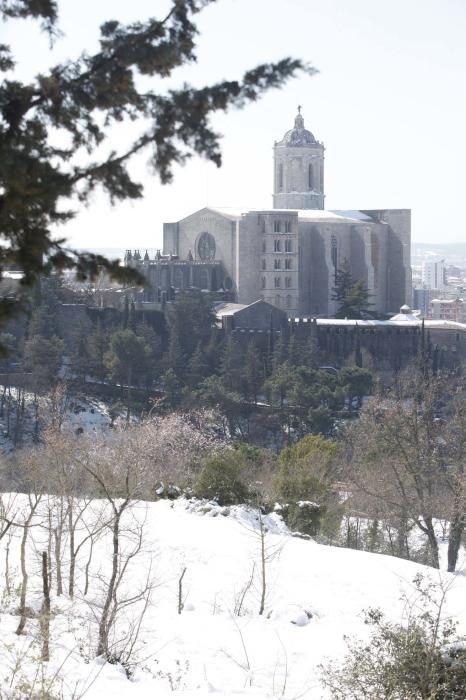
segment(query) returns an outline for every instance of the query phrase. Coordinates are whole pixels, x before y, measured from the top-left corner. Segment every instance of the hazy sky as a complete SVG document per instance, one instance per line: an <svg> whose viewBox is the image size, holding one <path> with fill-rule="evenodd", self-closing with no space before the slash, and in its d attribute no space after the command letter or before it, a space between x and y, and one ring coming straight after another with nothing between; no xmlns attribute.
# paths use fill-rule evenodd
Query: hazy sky
<svg viewBox="0 0 466 700"><path fill-rule="evenodd" d="M234 79L258 63L290 55L314 64L320 74L290 81L283 90L268 93L259 103L215 117L214 125L223 135L223 167L219 169L196 158L176 171L174 184L162 187L155 177L147 176L143 159L134 166L146 184L145 200L110 207L103 196L98 196L63 232L74 246L152 248L162 245L162 222L176 220L206 205L241 208L272 207L272 146L292 124L300 103L306 126L326 147L326 209L389 208L412 208L413 241L452 242L464 240L466 231L462 213L465 197L466 129L466 0L247 0L220 0L199 14L198 64L177 70L172 84L188 81L198 86L221 79ZM34 26L14 21L2 30L1 41L12 44L21 59L18 71L23 77L82 50L95 50L99 24L106 19L132 20L153 15L162 17L167 2L154 0L60 0L61 27L65 35L50 54L46 38Z"/></svg>

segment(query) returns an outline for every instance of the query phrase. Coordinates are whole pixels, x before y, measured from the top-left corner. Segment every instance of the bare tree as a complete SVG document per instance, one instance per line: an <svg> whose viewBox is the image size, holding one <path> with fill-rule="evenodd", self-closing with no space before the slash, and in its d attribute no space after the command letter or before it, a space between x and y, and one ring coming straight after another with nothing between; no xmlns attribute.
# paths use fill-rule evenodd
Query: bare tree
<svg viewBox="0 0 466 700"><path fill-rule="evenodd" d="M436 518L447 517L451 520L449 569L453 571L464 526L465 497L464 488L464 446L466 403L462 394L455 394L451 378L428 375L417 368L401 378L389 396L378 396L362 411L360 420L354 423L345 436L350 449L350 461L346 476L355 492L366 496L365 503L370 515L382 511L389 523L396 525L398 532L398 553L407 551L407 535L412 523L426 536L432 565L439 569L439 554L435 525ZM451 392L458 397L453 406L449 399Z"/></svg>
<svg viewBox="0 0 466 700"><path fill-rule="evenodd" d="M42 554L42 575L43 597L43 601L40 614L40 628L42 643L42 652L41 656L43 661L49 661L50 659L49 645L50 635L50 616L51 608L49 582L48 569L48 558L47 553L45 550Z"/></svg>
<svg viewBox="0 0 466 700"><path fill-rule="evenodd" d="M143 526L136 525L132 530L133 546L122 550L122 542L128 534L125 523L125 517L129 516L136 500L146 488L147 470L145 460L140 458L140 450L135 450L130 431L121 434L107 443L93 444L93 448L81 453L81 464L94 487L96 495L100 495L107 502L110 513L107 523L112 539L111 569L109 577L104 580L103 602L98 621L98 632L97 655L102 655L109 659L113 658L110 639L118 614L121 610L144 599L148 592L147 586L143 591L121 599L121 587L130 563L142 550L143 534Z"/></svg>
<svg viewBox="0 0 466 700"><path fill-rule="evenodd" d="M23 531L20 547L21 586L20 593L20 601L19 608L20 620L15 634L19 635L23 633L27 618L26 611L26 600L28 585L28 581L29 577L27 567L27 543L33 519L42 498L41 494L28 494L24 517L22 522L17 524Z"/></svg>

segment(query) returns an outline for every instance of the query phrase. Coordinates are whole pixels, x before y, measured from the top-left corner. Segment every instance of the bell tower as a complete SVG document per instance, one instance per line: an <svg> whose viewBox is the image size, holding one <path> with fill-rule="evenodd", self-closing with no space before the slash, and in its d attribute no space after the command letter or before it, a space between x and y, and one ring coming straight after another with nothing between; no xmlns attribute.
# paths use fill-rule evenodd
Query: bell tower
<svg viewBox="0 0 466 700"><path fill-rule="evenodd" d="M324 209L324 145L316 140L313 134L304 128L304 121L300 105L295 119L294 128L286 132L282 140L274 143L274 184L273 205L275 209Z"/></svg>

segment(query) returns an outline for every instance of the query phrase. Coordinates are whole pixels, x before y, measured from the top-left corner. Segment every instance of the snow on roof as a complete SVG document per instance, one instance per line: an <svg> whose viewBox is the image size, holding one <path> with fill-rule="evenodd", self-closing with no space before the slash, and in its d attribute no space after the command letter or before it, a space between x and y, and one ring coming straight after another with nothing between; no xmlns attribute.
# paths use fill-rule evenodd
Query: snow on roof
<svg viewBox="0 0 466 700"><path fill-rule="evenodd" d="M394 327L410 326L415 327L421 327L423 321L418 317L412 317L406 320L406 314L399 314L386 321L372 319L364 320L349 319L319 318L315 319L309 318L297 318L291 319L297 322L301 321L308 322L315 320L318 325L327 326L345 326L350 327L357 326L361 328ZM424 325L426 329L455 330L459 332L466 332L466 324L453 321L432 319L433 320L424 320Z"/></svg>
<svg viewBox="0 0 466 700"><path fill-rule="evenodd" d="M389 319L390 321L405 322L417 322L421 319L420 318L419 314L409 313L400 313L395 315Z"/></svg>
<svg viewBox="0 0 466 700"><path fill-rule="evenodd" d="M297 213L299 221L314 221L336 223L358 223L361 221L372 221L372 219L368 216L356 211L352 212L335 211L314 209L274 209L270 210L261 210L267 213L282 213L286 214Z"/></svg>
<svg viewBox="0 0 466 700"><path fill-rule="evenodd" d="M354 219L362 221L372 221L372 218L367 214L361 211L357 210L333 210L333 213L337 214L342 217L347 218Z"/></svg>
<svg viewBox="0 0 466 700"><path fill-rule="evenodd" d="M218 318L235 314L237 312L247 307L247 305L235 303L225 302L227 303L221 303L215 306L215 313Z"/></svg>
<svg viewBox="0 0 466 700"><path fill-rule="evenodd" d="M249 213L260 213L268 215L273 214L285 214L283 215L297 214L300 221L312 221L336 223L358 223L362 221L372 221L371 217L359 211L336 211L313 209L284 209L262 208L252 208L246 207L242 208L234 207L225 207L209 206L204 208L232 220L237 220Z"/></svg>
<svg viewBox="0 0 466 700"><path fill-rule="evenodd" d="M2 274L3 277L6 278L18 280L23 278L24 274L22 271L3 271Z"/></svg>
<svg viewBox="0 0 466 700"><path fill-rule="evenodd" d="M236 220L238 219L249 210L248 208L228 207L209 207L211 206L205 208L214 212L231 219Z"/></svg>
<svg viewBox="0 0 466 700"><path fill-rule="evenodd" d="M439 304L443 304L450 305L454 304L458 302L458 299L438 299L436 298L431 300L431 303Z"/></svg>

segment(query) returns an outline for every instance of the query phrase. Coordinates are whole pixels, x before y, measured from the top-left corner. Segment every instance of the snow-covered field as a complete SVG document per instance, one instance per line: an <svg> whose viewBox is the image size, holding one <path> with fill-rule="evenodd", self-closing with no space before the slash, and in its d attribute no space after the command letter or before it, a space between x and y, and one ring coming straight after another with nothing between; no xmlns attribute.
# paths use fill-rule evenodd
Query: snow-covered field
<svg viewBox="0 0 466 700"><path fill-rule="evenodd" d="M79 560L76 596L72 602L66 595L52 597L51 659L45 672L57 694L61 690L67 698L84 696L90 700L150 700L169 697L187 700L212 698L264 700L268 698L305 698L309 700L327 698L319 680L318 665L327 659L342 658L346 649L345 635L361 638L369 633L362 611L379 606L393 621L401 621L407 607L403 595L415 599L414 576L420 572L449 588L444 613L459 620L461 633L466 633L466 568L452 575L386 556L326 546L291 536L277 515L264 517L268 532L265 538L267 591L264 614L259 616L260 594L260 542L257 514L240 506L227 509L182 500L174 502L138 503L126 525L144 521L143 549L127 569L126 590L132 593L149 579L153 586L151 602L142 623L135 651L138 662L129 680L122 666L94 659L99 589L110 568L109 539L98 542L92 565L93 575L88 595L82 595L84 565L88 555L85 547ZM28 618L25 635L19 638L14 632L19 619L15 613L18 603L13 590L11 596L3 595L0 614L1 631L0 658L1 697L8 697L8 687L34 674L38 620ZM38 611L41 603L40 556L47 535L39 524L31 530L33 543L27 556L32 580L27 605ZM10 564L14 589L19 583L18 551L21 532L19 528L10 544ZM130 630L132 608L127 609L128 617L119 623L115 640L117 648ZM182 583L183 611L178 613L179 578L186 568ZM0 563L4 568L4 537ZM236 614L244 593L241 614ZM46 501L40 506L45 513Z"/></svg>

